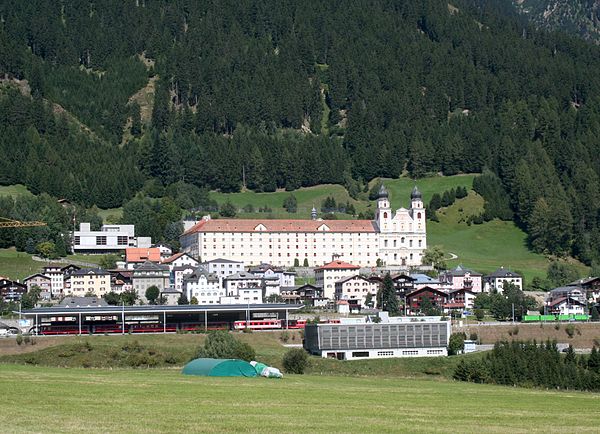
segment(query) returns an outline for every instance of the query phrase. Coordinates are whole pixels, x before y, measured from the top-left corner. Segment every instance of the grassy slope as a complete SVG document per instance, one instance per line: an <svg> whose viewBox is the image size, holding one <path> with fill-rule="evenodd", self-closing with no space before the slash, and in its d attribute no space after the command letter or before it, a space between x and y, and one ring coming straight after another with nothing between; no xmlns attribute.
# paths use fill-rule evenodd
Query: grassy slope
<svg viewBox="0 0 600 434"><path fill-rule="evenodd" d="M548 260L542 255L536 254L528 250L526 243L526 234L513 223L496 220L479 225L468 226L464 221L459 223L460 219L465 219L472 214L477 214L483 209L483 199L471 191L468 197L457 201L453 206L438 212L440 223L428 222L428 246L441 245L446 252L451 252L458 255L458 259L448 262L449 265L463 265L484 273L493 271L502 266L523 272L529 282L534 276L545 277Z"/></svg>
<svg viewBox="0 0 600 434"><path fill-rule="evenodd" d="M313 206L320 210L321 202L329 196L333 196L337 202L345 203L349 200L359 212L369 208L375 209L376 204L365 199L358 201L351 199L344 187L337 185L320 185L315 187L302 188L293 192L278 191L273 193L257 193L250 191L229 194L216 192L211 192L209 196L220 204L229 201L239 209L248 204L252 204L256 212L252 214L241 213L240 217L264 218L266 214L258 212L258 208L268 206L274 211L270 214L275 218L291 218L308 219ZM432 194L436 192L441 193L445 190L459 186L465 186L470 190L475 175L459 175L450 177L432 177L419 180L417 184L423 194L425 203L429 201ZM390 199L394 208L410 207L410 193L414 186L414 181L407 178L383 180L390 194ZM289 194L294 194L298 202L298 212L294 214L287 213L283 208L283 202ZM378 181L371 181L371 186Z"/></svg>
<svg viewBox="0 0 600 434"><path fill-rule="evenodd" d="M0 275L8 277L12 279L17 279L21 280L30 275L41 271L46 262L34 261L29 254L22 252L18 252L13 248L8 249L0 249ZM58 261L50 261L53 262L69 263L71 261L80 261L92 264L98 264L102 257L101 255L70 255Z"/></svg>
<svg viewBox="0 0 600 434"><path fill-rule="evenodd" d="M428 246L440 245L446 251L458 255L458 259L448 261L449 266L463 265L483 273L494 271L501 266L522 272L529 283L533 277L545 277L549 260L544 256L530 251L527 246L527 235L512 222L496 220L479 225L466 225L466 219L469 215L478 214L483 210L483 199L471 191L467 198L460 199L452 206L438 212L440 223L428 222ZM582 276L586 275L588 268L576 262Z"/></svg>
<svg viewBox="0 0 600 434"><path fill-rule="evenodd" d="M6 195L14 197L24 195L29 195L33 194L27 189L27 187L21 184L16 184L14 185L4 186L0 186L0 196L6 196Z"/></svg>
<svg viewBox="0 0 600 434"><path fill-rule="evenodd" d="M18 252L13 248L9 249L0 249L0 275L13 279L17 279L21 280L26 277L39 271L43 265L43 263L31 260L31 256L24 252Z"/></svg>
<svg viewBox="0 0 600 434"><path fill-rule="evenodd" d="M596 431L600 419L597 411L600 396L586 393L565 393L450 382L391 378L347 378L323 376L287 376L281 380L270 380L259 378L222 378L182 376L178 370L93 370L45 368L5 365L0 367L0 394L10 398L11 410L0 413L0 425L10 432L80 432L83 426L89 433L122 432L389 432L441 431L446 432L505 432L509 431L566 432Z"/></svg>

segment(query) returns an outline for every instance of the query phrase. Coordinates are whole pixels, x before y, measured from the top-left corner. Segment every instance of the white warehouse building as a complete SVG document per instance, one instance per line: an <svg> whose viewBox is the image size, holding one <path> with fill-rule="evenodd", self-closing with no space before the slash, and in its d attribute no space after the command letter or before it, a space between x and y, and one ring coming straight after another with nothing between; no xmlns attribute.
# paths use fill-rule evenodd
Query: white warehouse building
<svg viewBox="0 0 600 434"><path fill-rule="evenodd" d="M248 264L269 263L278 266L293 266L296 259L301 265L306 260L310 266L317 266L330 261L332 257L361 266L375 266L379 258L385 265L421 266L421 258L426 247L426 221L421 192L415 187L412 192L410 209L399 208L393 214L387 190L382 186L378 195L375 220L321 220L316 218L316 210L313 209L312 220L226 219L212 219L207 215L187 229L181 237L182 250L204 262L223 257Z"/></svg>

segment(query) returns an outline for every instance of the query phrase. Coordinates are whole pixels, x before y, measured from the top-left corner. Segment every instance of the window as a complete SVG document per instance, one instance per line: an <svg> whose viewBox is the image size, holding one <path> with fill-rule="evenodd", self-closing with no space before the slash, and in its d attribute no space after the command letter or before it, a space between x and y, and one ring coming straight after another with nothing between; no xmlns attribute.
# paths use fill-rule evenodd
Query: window
<svg viewBox="0 0 600 434"><path fill-rule="evenodd" d="M387 247L388 245L388 240L384 240L384 247Z"/></svg>
<svg viewBox="0 0 600 434"><path fill-rule="evenodd" d="M412 247L413 245L413 240L409 240L409 247Z"/></svg>
<svg viewBox="0 0 600 434"><path fill-rule="evenodd" d="M75 245L80 245L80 236L76 236L74 237L75 243Z"/></svg>
<svg viewBox="0 0 600 434"><path fill-rule="evenodd" d="M421 247L422 245L422 240L419 240L418 242L418 246Z"/></svg>
<svg viewBox="0 0 600 434"><path fill-rule="evenodd" d="M96 239L96 245L100 245L104 246L107 245L107 237L105 236L97 236Z"/></svg>
<svg viewBox="0 0 600 434"><path fill-rule="evenodd" d="M352 352L352 357L369 357L369 352L367 351L356 351Z"/></svg>
<svg viewBox="0 0 600 434"><path fill-rule="evenodd" d="M118 236L117 239L117 244L120 245L127 245L128 243L128 237L126 236Z"/></svg>

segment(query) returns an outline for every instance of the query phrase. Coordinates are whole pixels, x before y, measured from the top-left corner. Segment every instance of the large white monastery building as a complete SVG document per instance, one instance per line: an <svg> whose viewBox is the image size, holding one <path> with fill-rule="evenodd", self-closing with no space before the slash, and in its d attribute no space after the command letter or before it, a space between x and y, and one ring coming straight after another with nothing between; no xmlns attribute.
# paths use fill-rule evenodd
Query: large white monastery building
<svg viewBox="0 0 600 434"><path fill-rule="evenodd" d="M314 267L330 262L333 257L361 266L375 266L379 258L385 265L420 266L423 252L426 248L426 221L421 192L416 187L412 190L410 209L400 208L392 212L387 191L383 185L378 194L375 220L323 220L315 218L317 210L313 209L312 220L227 219L212 219L208 216L188 227L181 237L182 250L203 262L219 258L226 258L252 265L266 263L281 266L293 266L296 259L301 266L306 259L309 266Z"/></svg>

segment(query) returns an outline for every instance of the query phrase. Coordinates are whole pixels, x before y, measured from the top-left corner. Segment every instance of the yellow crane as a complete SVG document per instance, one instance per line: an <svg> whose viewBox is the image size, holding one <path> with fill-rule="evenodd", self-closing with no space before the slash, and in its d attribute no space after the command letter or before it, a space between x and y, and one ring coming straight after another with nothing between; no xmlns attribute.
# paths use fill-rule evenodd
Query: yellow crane
<svg viewBox="0 0 600 434"><path fill-rule="evenodd" d="M44 222L38 221L28 221L24 222L8 218L0 217L0 228L16 228L35 227L44 226L48 225Z"/></svg>

